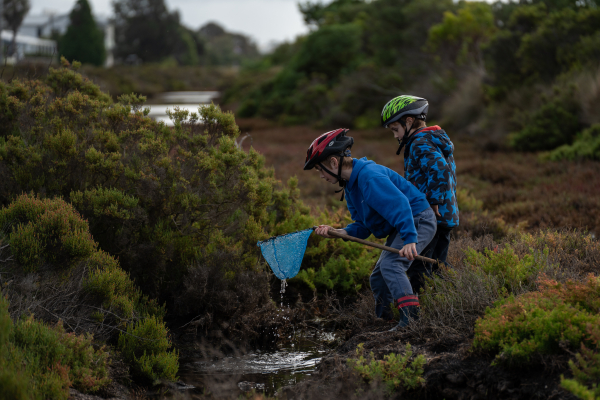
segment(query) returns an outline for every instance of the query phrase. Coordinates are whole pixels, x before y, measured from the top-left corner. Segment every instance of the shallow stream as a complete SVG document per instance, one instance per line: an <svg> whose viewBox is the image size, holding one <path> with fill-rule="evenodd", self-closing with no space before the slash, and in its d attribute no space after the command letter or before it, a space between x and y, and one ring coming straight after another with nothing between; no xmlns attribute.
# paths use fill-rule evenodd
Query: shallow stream
<svg viewBox="0 0 600 400"><path fill-rule="evenodd" d="M323 356L330 352L325 344L336 339L334 334L317 330L315 331L298 333L293 337L286 338L278 346L276 350L266 351L259 350L242 355L232 356L227 356L212 360L182 360L179 374L181 381L198 388L206 388L218 396L236 397L243 392L255 390L272 396L281 387L295 384L313 373Z"/></svg>

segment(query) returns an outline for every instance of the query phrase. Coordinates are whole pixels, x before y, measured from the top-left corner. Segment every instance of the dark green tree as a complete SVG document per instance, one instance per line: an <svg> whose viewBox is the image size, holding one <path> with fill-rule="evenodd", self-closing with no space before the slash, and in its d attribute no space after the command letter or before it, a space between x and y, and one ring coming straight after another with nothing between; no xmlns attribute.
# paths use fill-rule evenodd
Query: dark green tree
<svg viewBox="0 0 600 400"><path fill-rule="evenodd" d="M204 65L241 65L243 61L257 59L260 54L254 42L245 35L228 32L218 24L213 22L209 22L198 30L196 35L197 41L204 44L204 53L202 59Z"/></svg>
<svg viewBox="0 0 600 400"><path fill-rule="evenodd" d="M87 0L78 0L70 14L70 24L66 32L59 42L59 48L61 55L70 61L76 60L81 62L100 66L104 63L106 55L104 44L104 36L102 31L97 25L92 15L90 6Z"/></svg>
<svg viewBox="0 0 600 400"><path fill-rule="evenodd" d="M159 62L172 56L181 64L190 64L197 63L198 55L193 36L181 26L178 12L169 12L163 0L118 0L113 3L115 14L115 39L116 43L115 56L125 60L133 55L145 62Z"/></svg>

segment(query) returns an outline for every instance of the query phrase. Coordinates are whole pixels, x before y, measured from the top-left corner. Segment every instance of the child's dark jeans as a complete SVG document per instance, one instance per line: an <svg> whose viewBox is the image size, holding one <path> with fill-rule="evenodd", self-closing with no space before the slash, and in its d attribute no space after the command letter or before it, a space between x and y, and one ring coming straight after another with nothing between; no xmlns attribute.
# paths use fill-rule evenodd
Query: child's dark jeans
<svg viewBox="0 0 600 400"><path fill-rule="evenodd" d="M376 315L381 318L388 319L392 319L393 315L391 311L390 304L395 304L397 301L405 296L414 294L407 273L409 274L415 261L410 261L396 253L392 253L387 251L383 251L370 277L370 283L376 302ZM413 217L418 237L418 242L416 246L417 252L421 254L433 237L437 226L435 215L432 209L429 208ZM387 238L386 245L400 250L404 246L404 242L396 230Z"/></svg>
<svg viewBox="0 0 600 400"><path fill-rule="evenodd" d="M429 244L420 254L425 257L426 257L446 263L452 228L441 227L438 225L436 233ZM423 276L431 277L439 268L438 264L427 263L416 259L407 273L409 277L413 292L418 295L425 282Z"/></svg>

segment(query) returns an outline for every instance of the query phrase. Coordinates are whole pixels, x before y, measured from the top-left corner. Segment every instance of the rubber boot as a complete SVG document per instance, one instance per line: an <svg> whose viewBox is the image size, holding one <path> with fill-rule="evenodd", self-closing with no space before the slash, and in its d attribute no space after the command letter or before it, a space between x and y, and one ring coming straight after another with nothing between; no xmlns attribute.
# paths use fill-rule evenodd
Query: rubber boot
<svg viewBox="0 0 600 400"><path fill-rule="evenodd" d="M409 325L413 321L418 320L420 307L418 300L418 296L414 295L410 295L402 298L398 300L398 307L400 312L400 316L399 323L393 328L389 331L396 331Z"/></svg>

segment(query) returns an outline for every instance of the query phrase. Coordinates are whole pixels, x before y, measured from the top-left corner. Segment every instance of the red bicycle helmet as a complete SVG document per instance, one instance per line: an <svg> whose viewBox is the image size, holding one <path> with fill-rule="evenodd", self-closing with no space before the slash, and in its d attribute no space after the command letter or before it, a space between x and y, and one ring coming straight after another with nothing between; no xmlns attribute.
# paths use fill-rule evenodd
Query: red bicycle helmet
<svg viewBox="0 0 600 400"><path fill-rule="evenodd" d="M304 167L304 170L311 170L316 164L325 160L332 155L345 156L344 152L353 145L353 138L345 135L350 129L341 128L323 134L314 140L308 149Z"/></svg>
<svg viewBox="0 0 600 400"><path fill-rule="evenodd" d="M307 152L307 156L305 161L304 170L309 170L315 167L315 165L319 165L321 169L337 179L341 188L337 193L342 192L341 202L344 198L344 189L346 185L346 181L341 177L343 158L351 156L350 149L353 144L353 138L346 135L348 129L341 128L323 134L313 141ZM332 155L340 156L340 160L338 167L337 175L320 163Z"/></svg>

